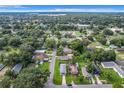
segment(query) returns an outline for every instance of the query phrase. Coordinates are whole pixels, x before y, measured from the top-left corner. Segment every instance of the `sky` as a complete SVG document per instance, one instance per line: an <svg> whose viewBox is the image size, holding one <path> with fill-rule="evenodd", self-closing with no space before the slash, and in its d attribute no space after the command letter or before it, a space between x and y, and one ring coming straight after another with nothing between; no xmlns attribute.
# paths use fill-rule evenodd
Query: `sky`
<svg viewBox="0 0 124 93"><path fill-rule="evenodd" d="M14 5L12 6L0 6L0 12L124 12L124 5Z"/></svg>

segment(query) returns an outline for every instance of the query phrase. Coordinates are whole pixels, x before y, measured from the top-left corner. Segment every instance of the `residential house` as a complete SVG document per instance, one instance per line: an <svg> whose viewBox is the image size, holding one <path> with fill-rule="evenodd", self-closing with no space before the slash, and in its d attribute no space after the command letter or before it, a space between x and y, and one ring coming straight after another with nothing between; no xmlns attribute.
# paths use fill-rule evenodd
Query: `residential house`
<svg viewBox="0 0 124 93"><path fill-rule="evenodd" d="M78 75L78 69L76 65L72 64L70 66L70 70L71 74L76 75Z"/></svg>
<svg viewBox="0 0 124 93"><path fill-rule="evenodd" d="M108 47L111 49L115 49L118 48L118 47L112 44Z"/></svg>
<svg viewBox="0 0 124 93"><path fill-rule="evenodd" d="M60 64L60 74L62 75L66 75L66 64Z"/></svg>
<svg viewBox="0 0 124 93"><path fill-rule="evenodd" d="M63 50L63 53L66 54L72 54L72 50L67 47L66 46Z"/></svg>
<svg viewBox="0 0 124 93"><path fill-rule="evenodd" d="M113 61L109 61L111 62L103 62L100 64L104 67L102 68L111 68L116 72L117 72L120 77L123 78L124 78L124 70L123 70Z"/></svg>
<svg viewBox="0 0 124 93"><path fill-rule="evenodd" d="M36 50L35 52L35 56L32 58L36 60L36 63L38 63L42 64L44 62L48 62L49 60L49 58L47 54L45 54L45 50Z"/></svg>
<svg viewBox="0 0 124 93"><path fill-rule="evenodd" d="M124 48L117 48L116 51L119 52L124 52Z"/></svg>
<svg viewBox="0 0 124 93"><path fill-rule="evenodd" d="M65 61L73 59L71 58L73 57L65 56L59 56L59 60L65 60Z"/></svg>

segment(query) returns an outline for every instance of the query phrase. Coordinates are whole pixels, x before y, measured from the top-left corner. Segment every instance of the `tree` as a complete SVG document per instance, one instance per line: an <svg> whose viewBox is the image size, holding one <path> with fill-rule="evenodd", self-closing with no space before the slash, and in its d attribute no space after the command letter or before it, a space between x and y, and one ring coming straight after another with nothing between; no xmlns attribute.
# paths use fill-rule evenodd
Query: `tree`
<svg viewBox="0 0 124 93"><path fill-rule="evenodd" d="M74 40L70 42L69 47L80 53L83 53L83 51L85 48L85 47L82 41L77 39L78 40Z"/></svg>
<svg viewBox="0 0 124 93"><path fill-rule="evenodd" d="M7 44L7 42L5 38L1 38L0 41L0 49L4 49L2 48L5 47Z"/></svg>
<svg viewBox="0 0 124 93"><path fill-rule="evenodd" d="M36 68L32 69L31 70L29 69L25 69L18 75L16 79L13 80L12 84L14 88L39 88L44 87L44 85L47 80L47 78L49 74L50 73L46 71L42 71Z"/></svg>
<svg viewBox="0 0 124 93"><path fill-rule="evenodd" d="M113 35L113 32L111 30L107 29L106 29L102 32L106 35Z"/></svg>
<svg viewBox="0 0 124 93"><path fill-rule="evenodd" d="M104 37L105 38L99 38L99 40L98 40L101 44L105 45L107 41L108 40Z"/></svg>
<svg viewBox="0 0 124 93"><path fill-rule="evenodd" d="M105 51L101 49L99 50L100 49L96 50L93 52L94 58L94 60L99 62L104 61L112 61L116 60L116 56L115 51L111 50Z"/></svg>
<svg viewBox="0 0 124 93"><path fill-rule="evenodd" d="M114 88L123 88L122 84L117 82L118 83L113 83L112 86Z"/></svg>
<svg viewBox="0 0 124 93"><path fill-rule="evenodd" d="M87 69L89 73L94 73L95 68L94 67L93 63L89 63L87 66Z"/></svg>
<svg viewBox="0 0 124 93"><path fill-rule="evenodd" d="M4 52L2 52L0 57L1 57L2 62L8 65L13 65L17 63L21 62L21 53L20 49L13 48L9 47L7 47Z"/></svg>
<svg viewBox="0 0 124 93"><path fill-rule="evenodd" d="M12 46L17 47L20 45L22 44L20 43L22 43L20 38L16 37L10 37L9 42L8 40L8 44Z"/></svg>
<svg viewBox="0 0 124 93"><path fill-rule="evenodd" d="M88 38L90 41L94 41L93 36L88 36Z"/></svg>
<svg viewBox="0 0 124 93"><path fill-rule="evenodd" d="M124 38L115 38L111 40L110 43L111 44L113 44L119 47L124 46Z"/></svg>
<svg viewBox="0 0 124 93"><path fill-rule="evenodd" d="M11 81L10 77L6 76L4 78L0 83L0 88L10 88L11 82Z"/></svg>
<svg viewBox="0 0 124 93"><path fill-rule="evenodd" d="M57 45L57 43L55 39L46 39L46 40L45 44L47 48L55 48Z"/></svg>

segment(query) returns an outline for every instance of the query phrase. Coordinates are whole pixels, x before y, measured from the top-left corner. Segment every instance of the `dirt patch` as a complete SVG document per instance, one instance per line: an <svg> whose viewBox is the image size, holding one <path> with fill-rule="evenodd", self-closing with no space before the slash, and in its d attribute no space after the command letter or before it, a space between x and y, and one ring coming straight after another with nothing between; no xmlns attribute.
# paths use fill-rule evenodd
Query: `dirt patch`
<svg viewBox="0 0 124 93"><path fill-rule="evenodd" d="M31 69L35 68L36 64L35 63L31 63L27 66L30 70Z"/></svg>
<svg viewBox="0 0 124 93"><path fill-rule="evenodd" d="M0 72L0 78L4 76L6 72L6 71L10 68L7 67L3 68Z"/></svg>

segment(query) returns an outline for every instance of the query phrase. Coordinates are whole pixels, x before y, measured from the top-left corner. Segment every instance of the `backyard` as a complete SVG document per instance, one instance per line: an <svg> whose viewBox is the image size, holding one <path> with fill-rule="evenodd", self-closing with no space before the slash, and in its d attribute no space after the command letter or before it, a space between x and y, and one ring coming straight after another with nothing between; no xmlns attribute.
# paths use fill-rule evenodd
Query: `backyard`
<svg viewBox="0 0 124 93"><path fill-rule="evenodd" d="M48 62L44 62L44 63L38 66L38 68L42 70L43 71L49 71L50 63Z"/></svg>

